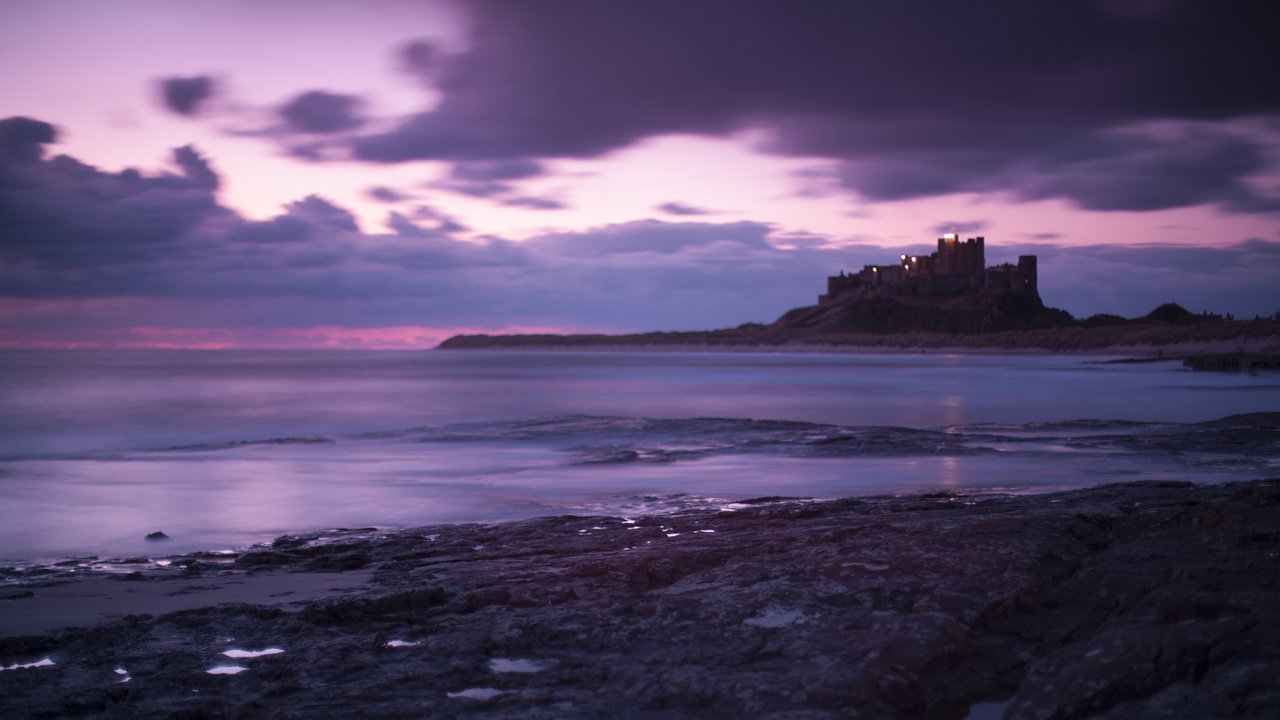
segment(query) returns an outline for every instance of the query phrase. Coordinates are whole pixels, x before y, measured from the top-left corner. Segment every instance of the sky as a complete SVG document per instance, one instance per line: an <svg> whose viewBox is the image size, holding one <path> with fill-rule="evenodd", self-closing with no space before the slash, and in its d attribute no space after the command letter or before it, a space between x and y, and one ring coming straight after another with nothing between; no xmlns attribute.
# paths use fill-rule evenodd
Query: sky
<svg viewBox="0 0 1280 720"><path fill-rule="evenodd" d="M1138 317L1164 302L1246 318L1280 312L1280 50L1280 3L1250 0L911 1L805 0L364 0L4 0L0 13L0 347L427 348L459 332L615 332L712 329L773 320L792 307L814 304L828 275L931 250L942 232L985 236L988 265L1038 254L1041 298L1081 318L1101 312Z"/></svg>

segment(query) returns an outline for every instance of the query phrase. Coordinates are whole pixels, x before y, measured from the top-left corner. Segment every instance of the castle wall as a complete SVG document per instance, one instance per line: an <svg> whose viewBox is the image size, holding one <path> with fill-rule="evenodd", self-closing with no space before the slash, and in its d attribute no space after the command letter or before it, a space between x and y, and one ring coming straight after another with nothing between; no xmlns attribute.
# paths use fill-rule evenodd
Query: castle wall
<svg viewBox="0 0 1280 720"><path fill-rule="evenodd" d="M949 233L938 239L937 266L939 274L970 274L981 275L985 266L985 238L980 236L962 241L954 234Z"/></svg>
<svg viewBox="0 0 1280 720"><path fill-rule="evenodd" d="M949 233L938 239L938 251L928 256L900 256L899 262L892 265L866 265L856 274L842 274L828 278L827 293L819 298L820 303L842 295L855 292L869 295L890 293L900 295L931 297L953 295L968 292L1009 292L1038 296L1037 259L1034 255L1020 256L1017 265L1007 264L985 268L985 238L980 236L962 241L954 234Z"/></svg>

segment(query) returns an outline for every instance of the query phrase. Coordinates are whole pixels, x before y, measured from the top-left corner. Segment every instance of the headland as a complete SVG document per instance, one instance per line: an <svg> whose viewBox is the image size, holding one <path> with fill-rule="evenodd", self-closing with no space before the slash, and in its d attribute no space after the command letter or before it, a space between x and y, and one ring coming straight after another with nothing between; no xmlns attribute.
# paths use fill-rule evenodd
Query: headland
<svg viewBox="0 0 1280 720"><path fill-rule="evenodd" d="M937 251L927 256L901 254L897 261L828 277L826 290L815 305L792 309L770 324L751 323L719 330L602 334L458 335L441 342L440 349L625 349L629 348L805 350L939 350L985 352L1109 353L1146 357L1180 357L1204 353L1260 353L1280 356L1280 316L1243 320L1208 312L1193 313L1174 303L1167 303L1136 319L1101 313L1082 320L1063 310L1046 306L1040 298L1037 256L1020 256L1017 262L985 266L985 236L962 239L949 233L938 239Z"/></svg>

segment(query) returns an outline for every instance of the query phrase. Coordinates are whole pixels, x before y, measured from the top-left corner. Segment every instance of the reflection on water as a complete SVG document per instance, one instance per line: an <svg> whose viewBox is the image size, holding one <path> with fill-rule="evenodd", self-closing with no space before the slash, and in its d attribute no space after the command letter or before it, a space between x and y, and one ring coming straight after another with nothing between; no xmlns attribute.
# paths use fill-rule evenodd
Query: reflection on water
<svg viewBox="0 0 1280 720"><path fill-rule="evenodd" d="M1257 476L1275 461L1275 422L1205 427L1185 425L1241 413L1280 410L1280 386L1269 376L1191 374L1175 364L1107 365L1063 357L625 353L32 352L0 352L0 555L12 559L79 556L142 557L261 542L282 534L327 527L396 527L443 522L488 521L562 513L632 516L770 495L824 497L937 490L1063 488L1130 479L1224 479ZM171 536L162 546L143 539L156 530Z"/></svg>

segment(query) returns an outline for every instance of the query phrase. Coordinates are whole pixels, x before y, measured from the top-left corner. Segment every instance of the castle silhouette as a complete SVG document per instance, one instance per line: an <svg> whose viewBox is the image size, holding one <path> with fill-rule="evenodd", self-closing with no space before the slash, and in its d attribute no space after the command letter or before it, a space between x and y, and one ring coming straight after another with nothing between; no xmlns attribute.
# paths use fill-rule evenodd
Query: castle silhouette
<svg viewBox="0 0 1280 720"><path fill-rule="evenodd" d="M961 241L955 233L948 233L937 240L937 251L927 256L901 255L899 262L888 265L865 265L860 272L827 277L827 293L818 297L819 305L839 297L857 294L869 298L898 296L941 297L965 293L986 294L1014 293L1039 300L1037 285L1037 257L1033 255L1020 255L1016 265L1007 263L985 268L984 236Z"/></svg>

